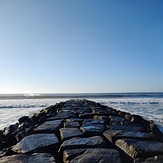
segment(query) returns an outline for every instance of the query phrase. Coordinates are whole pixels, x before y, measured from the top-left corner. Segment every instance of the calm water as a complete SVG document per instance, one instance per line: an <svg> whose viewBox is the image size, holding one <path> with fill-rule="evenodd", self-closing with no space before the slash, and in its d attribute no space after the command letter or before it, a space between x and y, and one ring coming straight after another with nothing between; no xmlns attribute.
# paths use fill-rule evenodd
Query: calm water
<svg viewBox="0 0 163 163"><path fill-rule="evenodd" d="M83 99L83 98L101 103L101 104L109 106L114 108L115 109L124 111L129 112L133 114L137 114L142 116L146 119L148 120L152 120L157 124L161 131L163 131L163 93L105 93L101 94L97 93L99 94L13 94L3 95L2 93L0 96L0 129L4 128L4 127L16 122L19 117L26 115L31 115L35 113L35 112L39 112L42 109L55 104L62 101L66 101L73 98Z"/></svg>

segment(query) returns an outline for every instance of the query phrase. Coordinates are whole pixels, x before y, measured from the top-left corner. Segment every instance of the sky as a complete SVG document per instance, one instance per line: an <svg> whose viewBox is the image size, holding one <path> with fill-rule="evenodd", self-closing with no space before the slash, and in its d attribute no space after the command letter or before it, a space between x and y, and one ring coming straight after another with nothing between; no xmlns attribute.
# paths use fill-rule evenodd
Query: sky
<svg viewBox="0 0 163 163"><path fill-rule="evenodd" d="M18 0L0 0L0 93L98 93L121 92L163 92L163 0L137 0L133 1L129 0L39 0L30 0L26 1Z"/></svg>

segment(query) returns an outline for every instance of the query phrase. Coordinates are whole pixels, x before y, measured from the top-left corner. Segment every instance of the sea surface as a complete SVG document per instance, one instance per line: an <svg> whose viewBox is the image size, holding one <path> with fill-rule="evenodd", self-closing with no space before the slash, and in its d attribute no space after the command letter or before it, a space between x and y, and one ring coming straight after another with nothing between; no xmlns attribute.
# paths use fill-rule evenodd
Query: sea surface
<svg viewBox="0 0 163 163"><path fill-rule="evenodd" d="M4 129L3 128L17 122L18 118L22 116L28 115L30 116L39 111L51 105L53 105L62 101L66 101L72 99L86 99L94 101L113 108L119 110L139 115L148 120L153 120L157 125L162 132L163 132L163 92L158 92L160 93L109 93L77 94L0 94L0 129Z"/></svg>

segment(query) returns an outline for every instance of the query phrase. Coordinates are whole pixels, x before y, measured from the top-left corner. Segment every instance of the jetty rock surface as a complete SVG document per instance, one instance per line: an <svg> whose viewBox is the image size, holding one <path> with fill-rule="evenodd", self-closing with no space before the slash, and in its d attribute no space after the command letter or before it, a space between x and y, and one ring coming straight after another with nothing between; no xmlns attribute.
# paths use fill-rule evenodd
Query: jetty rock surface
<svg viewBox="0 0 163 163"><path fill-rule="evenodd" d="M65 102L61 102L44 109L39 112L31 116L24 116L18 119L17 123L9 126L0 131L0 163L56 163L154 163L152 162L163 163L163 133L158 128L153 121L148 121L139 116L113 109L113 108L91 101L83 99L76 99L74 100L69 100Z"/></svg>

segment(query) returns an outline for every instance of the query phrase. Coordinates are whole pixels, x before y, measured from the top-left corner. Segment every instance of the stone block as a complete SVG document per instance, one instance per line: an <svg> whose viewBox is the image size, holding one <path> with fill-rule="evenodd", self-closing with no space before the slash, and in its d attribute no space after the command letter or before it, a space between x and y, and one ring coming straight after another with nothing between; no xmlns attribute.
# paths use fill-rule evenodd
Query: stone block
<svg viewBox="0 0 163 163"><path fill-rule="evenodd" d="M100 115L96 116L98 115L94 116L94 119L97 120L104 120L105 124L108 124L106 125L110 124L110 120L112 120L107 116L98 116Z"/></svg>
<svg viewBox="0 0 163 163"><path fill-rule="evenodd" d="M59 143L58 138L54 135L56 134L34 134L27 136L24 138L18 143L12 147L12 150L17 153L27 153L44 152L48 152L53 149L51 148L57 147L58 143Z"/></svg>
<svg viewBox="0 0 163 163"><path fill-rule="evenodd" d="M42 163L40 162L45 163L56 163L55 159L54 158L51 154L45 153L37 153L33 154L20 154L9 156L7 156L0 158L0 163Z"/></svg>
<svg viewBox="0 0 163 163"><path fill-rule="evenodd" d="M105 124L105 121L104 120L100 120L90 119L85 119L83 122L83 124Z"/></svg>
<svg viewBox="0 0 163 163"><path fill-rule="evenodd" d="M83 154L87 149L74 149L76 150L72 149L67 149L69 150L64 150L63 153L63 162L65 163L69 163L71 160L79 155Z"/></svg>
<svg viewBox="0 0 163 163"><path fill-rule="evenodd" d="M138 158L134 160L134 163L163 163L163 155L161 155L152 157L146 159Z"/></svg>
<svg viewBox="0 0 163 163"><path fill-rule="evenodd" d="M77 122L67 122L67 120L64 124L64 127L67 128L79 128L80 126L81 125Z"/></svg>
<svg viewBox="0 0 163 163"><path fill-rule="evenodd" d="M69 139L75 137L79 137L83 135L83 133L80 129L76 128L62 128L58 131L60 131L60 136L62 141L67 140L65 139Z"/></svg>
<svg viewBox="0 0 163 163"><path fill-rule="evenodd" d="M36 128L34 129L34 133L55 133L62 127L63 123L61 120L54 120L52 121L47 121Z"/></svg>
<svg viewBox="0 0 163 163"><path fill-rule="evenodd" d="M110 123L116 125L129 125L132 123L128 120L127 120L123 117L111 115L111 116L108 117L111 119Z"/></svg>
<svg viewBox="0 0 163 163"><path fill-rule="evenodd" d="M122 132L121 130L108 130L103 133L103 134L111 143L115 143L116 140L124 138L129 138L143 140L150 140L154 139L154 135L153 134L141 132L129 131Z"/></svg>
<svg viewBox="0 0 163 163"><path fill-rule="evenodd" d="M100 148L106 147L106 143L105 142L101 136L92 136L94 137L81 138L77 137L64 141L62 145L61 146L63 150L69 149L73 149L88 148L95 148L100 147L98 148L102 147Z"/></svg>
<svg viewBox="0 0 163 163"><path fill-rule="evenodd" d="M51 118L48 118L47 121L56 120L64 120L70 118L77 118L77 116L76 115L69 112L62 112L60 113L59 113L55 116Z"/></svg>
<svg viewBox="0 0 163 163"><path fill-rule="evenodd" d="M72 163L116 163L114 162L118 163L122 163L119 151L118 151L114 149L106 149L100 148L97 148L93 149L87 149L83 154L76 157L71 161L69 162Z"/></svg>
<svg viewBox="0 0 163 163"><path fill-rule="evenodd" d="M163 155L163 143L159 142L151 141L144 141L133 139L120 139L116 141L115 144L117 146L121 149L128 155L133 158L145 158L152 157L156 155Z"/></svg>
<svg viewBox="0 0 163 163"><path fill-rule="evenodd" d="M105 125L103 124L93 124L89 123L91 124L83 124L80 128L83 132L85 135L89 136L102 135L102 133L103 133L105 129Z"/></svg>

